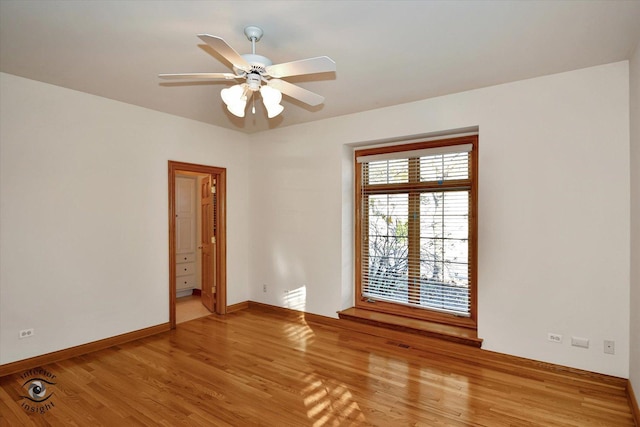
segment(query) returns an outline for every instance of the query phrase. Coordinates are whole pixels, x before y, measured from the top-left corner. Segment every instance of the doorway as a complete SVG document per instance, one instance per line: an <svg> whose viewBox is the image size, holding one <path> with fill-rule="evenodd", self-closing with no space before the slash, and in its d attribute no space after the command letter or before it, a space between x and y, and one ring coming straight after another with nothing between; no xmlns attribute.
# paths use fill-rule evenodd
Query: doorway
<svg viewBox="0 0 640 427"><path fill-rule="evenodd" d="M199 288L200 292L193 291L203 306L213 313L226 314L226 168L169 161L169 263L170 323L172 328L176 328L176 309L177 293L193 288ZM194 212L189 213L190 207L185 207L184 200L190 201L190 197L195 199L193 206ZM183 200L176 196L186 188L189 195ZM193 191L187 189L193 184ZM191 234L185 235L186 229Z"/></svg>

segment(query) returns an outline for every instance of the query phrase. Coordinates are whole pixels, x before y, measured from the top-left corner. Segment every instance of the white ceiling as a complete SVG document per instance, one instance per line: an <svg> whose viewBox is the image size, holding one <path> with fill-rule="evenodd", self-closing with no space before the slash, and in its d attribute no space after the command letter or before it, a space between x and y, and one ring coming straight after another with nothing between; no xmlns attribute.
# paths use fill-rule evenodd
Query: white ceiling
<svg viewBox="0 0 640 427"><path fill-rule="evenodd" d="M627 59L640 39L640 1L194 1L125 1L0 0L0 71L248 133L358 112L487 86ZM323 106L310 107L286 97L283 101L285 112L269 121L260 102L256 103L256 114L240 119L228 113L218 93L234 81L171 85L157 78L158 73L227 72L231 70L221 58L208 52L195 34L206 33L222 37L240 53L250 53L251 45L242 32L245 25L259 25L265 32L255 51L277 63L324 55L337 62L337 72L286 79L326 97Z"/></svg>

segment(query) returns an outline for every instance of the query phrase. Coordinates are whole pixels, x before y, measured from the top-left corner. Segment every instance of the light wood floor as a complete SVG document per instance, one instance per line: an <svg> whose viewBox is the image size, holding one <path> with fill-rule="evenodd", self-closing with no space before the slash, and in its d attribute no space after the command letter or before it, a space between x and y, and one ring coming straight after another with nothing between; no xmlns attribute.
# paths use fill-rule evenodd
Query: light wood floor
<svg viewBox="0 0 640 427"><path fill-rule="evenodd" d="M0 425L107 426L151 425L236 426L408 426L633 426L622 379L586 374L566 373L515 363L513 359L467 346L421 338L414 342L400 342L307 320L299 315L284 315L253 305L248 309L223 316L212 315L178 325L176 330L42 367L56 376L49 401L55 405L43 414L29 414L21 407L24 379L18 374L0 378Z"/></svg>
<svg viewBox="0 0 640 427"><path fill-rule="evenodd" d="M176 298L176 323L178 324L206 316L211 314L206 307L203 306L200 296L191 295L183 297Z"/></svg>

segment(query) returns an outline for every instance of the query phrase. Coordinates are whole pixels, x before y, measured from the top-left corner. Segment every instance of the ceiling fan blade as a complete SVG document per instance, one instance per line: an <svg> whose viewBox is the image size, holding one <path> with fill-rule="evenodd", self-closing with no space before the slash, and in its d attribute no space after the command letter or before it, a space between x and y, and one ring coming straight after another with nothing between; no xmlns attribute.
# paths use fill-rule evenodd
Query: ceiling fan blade
<svg viewBox="0 0 640 427"><path fill-rule="evenodd" d="M249 63L220 37L205 34L201 34L197 36L215 50L237 68L242 70L249 71L251 67Z"/></svg>
<svg viewBox="0 0 640 427"><path fill-rule="evenodd" d="M231 79L240 78L240 76L237 76L231 73L182 73L180 74L159 74L158 77L164 79L225 79L229 80Z"/></svg>
<svg viewBox="0 0 640 427"><path fill-rule="evenodd" d="M311 106L316 106L322 104L324 101L324 97L301 87L279 79L270 79L267 85L279 90L284 94L303 102Z"/></svg>
<svg viewBox="0 0 640 427"><path fill-rule="evenodd" d="M336 72L336 64L333 60L326 56L322 56L320 57L312 58L300 60L268 66L265 68L268 75L275 78L326 72Z"/></svg>

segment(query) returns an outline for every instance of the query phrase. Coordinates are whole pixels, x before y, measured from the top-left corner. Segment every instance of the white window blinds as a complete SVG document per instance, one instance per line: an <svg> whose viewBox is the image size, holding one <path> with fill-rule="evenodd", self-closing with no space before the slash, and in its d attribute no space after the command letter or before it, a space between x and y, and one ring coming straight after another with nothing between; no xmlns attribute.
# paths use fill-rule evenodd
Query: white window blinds
<svg viewBox="0 0 640 427"><path fill-rule="evenodd" d="M469 242L471 190L470 169L471 144L462 144L399 152L360 156L356 160L360 164L361 240L360 261L362 298L394 303L455 314L459 316L469 316L471 307Z"/></svg>

